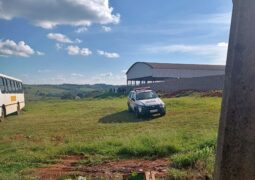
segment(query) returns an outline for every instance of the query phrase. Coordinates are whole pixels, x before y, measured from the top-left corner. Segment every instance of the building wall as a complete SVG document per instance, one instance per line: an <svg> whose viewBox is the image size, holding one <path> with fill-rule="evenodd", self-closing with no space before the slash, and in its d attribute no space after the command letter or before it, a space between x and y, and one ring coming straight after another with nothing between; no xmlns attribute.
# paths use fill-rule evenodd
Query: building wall
<svg viewBox="0 0 255 180"><path fill-rule="evenodd" d="M165 77L182 78L200 77L210 76L223 75L225 74L225 71L223 70L198 70L180 69L153 69L152 71L153 77Z"/></svg>
<svg viewBox="0 0 255 180"><path fill-rule="evenodd" d="M196 90L201 91L218 90L222 90L224 86L224 76L210 76L206 77L199 77L191 78L175 79L171 79L165 82L142 85L140 86L148 86L152 89L156 91L165 92L173 92L181 90Z"/></svg>

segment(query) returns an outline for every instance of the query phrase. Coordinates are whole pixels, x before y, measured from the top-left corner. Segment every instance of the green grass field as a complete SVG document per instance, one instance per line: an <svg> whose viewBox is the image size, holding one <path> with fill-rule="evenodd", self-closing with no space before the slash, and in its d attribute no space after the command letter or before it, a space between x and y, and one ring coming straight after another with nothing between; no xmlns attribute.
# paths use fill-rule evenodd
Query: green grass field
<svg viewBox="0 0 255 180"><path fill-rule="evenodd" d="M197 170L209 176L212 174L214 158L214 154L220 108L221 98L211 97L201 97L197 95L192 96L168 99L164 99L167 106L167 112L166 116L152 119L136 119L134 115L127 112L126 102L126 98L89 99L68 101L58 100L38 101L28 102L24 112L19 116L9 116L6 121L0 124L0 179L20 179L30 176L31 169L42 166L49 163L53 163L59 155L72 154L83 154L89 157L89 162L82 163L99 163L105 159L130 158L146 158L169 157L172 162L168 172L175 176L182 176L193 170Z"/></svg>

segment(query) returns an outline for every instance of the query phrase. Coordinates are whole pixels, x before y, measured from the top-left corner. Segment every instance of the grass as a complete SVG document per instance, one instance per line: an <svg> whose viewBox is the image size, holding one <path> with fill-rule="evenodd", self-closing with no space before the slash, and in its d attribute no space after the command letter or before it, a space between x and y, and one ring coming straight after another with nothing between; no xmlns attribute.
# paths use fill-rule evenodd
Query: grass
<svg viewBox="0 0 255 180"><path fill-rule="evenodd" d="M0 124L0 179L17 179L29 175L31 168L39 167L46 164L53 163L58 155L83 154L88 156L90 161L85 163L99 163L105 159L132 158L148 158L169 157L173 162L171 170L173 175L181 176L191 169L201 168L205 174L211 175L212 171L214 156L215 142L217 131L221 98L213 97L201 97L197 95L193 96L168 99L164 99L167 106L167 112L166 116L152 119L136 119L134 115L127 112L126 102L126 98L120 97L101 99L69 100L65 101L57 100L38 101L28 102L25 111L19 116L9 116L6 121Z"/></svg>

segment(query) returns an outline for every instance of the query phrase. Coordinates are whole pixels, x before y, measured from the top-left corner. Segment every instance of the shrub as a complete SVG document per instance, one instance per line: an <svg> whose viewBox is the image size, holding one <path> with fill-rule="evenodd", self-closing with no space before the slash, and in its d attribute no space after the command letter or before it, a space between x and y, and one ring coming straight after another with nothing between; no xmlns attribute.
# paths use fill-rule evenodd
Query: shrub
<svg viewBox="0 0 255 180"><path fill-rule="evenodd" d="M174 146L169 144L161 143L156 139L152 137L137 137L136 139L132 140L131 141L120 148L118 154L124 156L143 157L143 156L152 157L152 156L157 157L162 157L171 155L179 151L177 147Z"/></svg>
<svg viewBox="0 0 255 180"><path fill-rule="evenodd" d="M206 146L203 148L198 148L193 151L190 151L185 153L177 154L172 157L173 165L173 167L180 169L185 168L194 168L197 162L201 162L202 164L202 166L206 166L206 162L210 160L212 156L213 158L214 156L215 148L213 147Z"/></svg>

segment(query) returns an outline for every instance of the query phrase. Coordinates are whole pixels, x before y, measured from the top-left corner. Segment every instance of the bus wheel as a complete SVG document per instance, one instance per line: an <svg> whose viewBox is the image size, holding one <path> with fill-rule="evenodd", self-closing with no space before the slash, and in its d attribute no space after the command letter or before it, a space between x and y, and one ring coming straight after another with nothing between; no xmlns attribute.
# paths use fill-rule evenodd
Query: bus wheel
<svg viewBox="0 0 255 180"><path fill-rule="evenodd" d="M17 115L19 115L21 111L20 108L20 104L18 102L17 107Z"/></svg>
<svg viewBox="0 0 255 180"><path fill-rule="evenodd" d="M6 112L4 107L2 107L1 117L0 118L0 122L4 121L4 120L6 116Z"/></svg>

